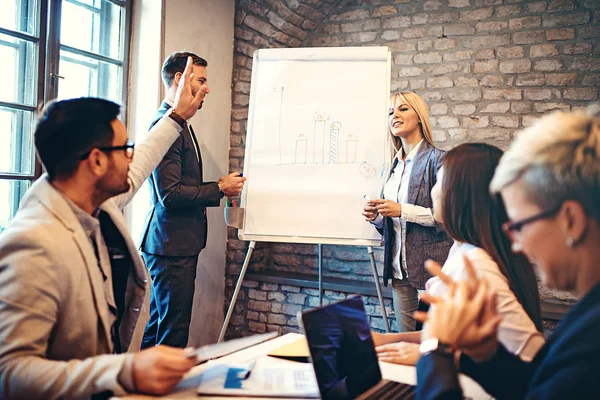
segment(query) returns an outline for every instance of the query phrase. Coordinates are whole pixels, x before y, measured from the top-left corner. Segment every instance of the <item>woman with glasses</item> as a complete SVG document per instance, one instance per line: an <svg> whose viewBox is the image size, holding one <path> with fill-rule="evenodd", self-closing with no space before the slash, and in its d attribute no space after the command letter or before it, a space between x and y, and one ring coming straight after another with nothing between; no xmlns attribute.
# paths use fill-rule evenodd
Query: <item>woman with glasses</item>
<svg viewBox="0 0 600 400"><path fill-rule="evenodd" d="M485 278L498 294L497 312L502 318L499 329L499 339L509 351L525 360L531 360L544 343L539 298L536 279L531 265L525 257L511 252L511 244L501 228L508 218L499 195L491 195L488 188L502 154L501 150L493 146L479 143L461 145L446 153L439 171L436 184L431 192L434 208L434 217L443 224L446 231L455 241L442 271L454 280L466 280L465 257L476 266L476 274ZM399 341L421 343L421 333L414 332L405 334L375 335L379 360L413 365L419 357L418 345L411 343L390 343ZM438 296L444 296L449 289L439 277L433 277L426 284L427 294Z"/></svg>
<svg viewBox="0 0 600 400"><path fill-rule="evenodd" d="M457 282L443 276L455 296L428 298L434 304L427 316L419 315L420 320L427 319L427 326L438 345L420 359L417 368L420 398L461 399L454 360L444 354L461 349L460 370L477 380L485 390L496 398L558 399L594 397L599 383L600 337L600 119L580 111L571 113L557 112L544 117L520 133L500 162L490 186L493 193L500 194L511 221L504 226L512 241L512 250L523 254L543 272L543 285L560 290L573 290L580 299L564 317L553 334L531 362L525 362L509 352L497 333L498 314L495 305L500 299L484 280L471 276L467 281Z"/></svg>
<svg viewBox="0 0 600 400"><path fill-rule="evenodd" d="M440 262L445 261L452 243L441 227L434 221L430 192L436 181L436 175L444 151L435 147L433 142L428 109L424 100L414 92L400 92L393 95L390 102L388 125L390 145L390 167L386 174L387 179L379 199L368 200L362 215L384 235L384 267L383 280L385 285L392 281L393 305L400 332L414 331L417 325L413 315L418 305L418 290L423 289L426 281L430 276L424 268L424 261L430 258Z"/></svg>

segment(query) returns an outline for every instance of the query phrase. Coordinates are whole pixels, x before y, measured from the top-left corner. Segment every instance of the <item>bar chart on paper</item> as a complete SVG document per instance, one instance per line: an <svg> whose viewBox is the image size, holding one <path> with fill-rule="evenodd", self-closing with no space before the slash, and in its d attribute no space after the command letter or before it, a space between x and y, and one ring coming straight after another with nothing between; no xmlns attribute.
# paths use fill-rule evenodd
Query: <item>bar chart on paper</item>
<svg viewBox="0 0 600 400"><path fill-rule="evenodd" d="M363 194L379 197L387 152L387 104L389 100L389 55L387 47L355 48L264 49L256 52L254 58L244 170L248 181L241 201L246 210L244 227L239 236L245 240L354 244L378 245L382 237L365 221L361 214L364 203Z"/></svg>

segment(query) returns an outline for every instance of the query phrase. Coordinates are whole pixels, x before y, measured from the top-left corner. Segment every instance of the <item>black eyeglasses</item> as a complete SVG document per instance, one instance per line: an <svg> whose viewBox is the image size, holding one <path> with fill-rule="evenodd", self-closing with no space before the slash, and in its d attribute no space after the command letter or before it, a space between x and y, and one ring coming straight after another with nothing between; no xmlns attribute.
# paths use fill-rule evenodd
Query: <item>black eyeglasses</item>
<svg viewBox="0 0 600 400"><path fill-rule="evenodd" d="M115 151L124 150L127 158L132 159L134 154L135 143L129 140L124 145L118 146L113 146L95 147L99 150L105 152L110 152ZM80 159L83 160L87 158L90 154L93 149L91 149L80 156Z"/></svg>
<svg viewBox="0 0 600 400"><path fill-rule="evenodd" d="M505 222L502 226L504 232L511 240L515 240L515 235L521 231L524 226L538 220L551 217L558 213L562 206L562 203L557 206L551 209L543 211L539 213L521 220L513 222L509 221Z"/></svg>

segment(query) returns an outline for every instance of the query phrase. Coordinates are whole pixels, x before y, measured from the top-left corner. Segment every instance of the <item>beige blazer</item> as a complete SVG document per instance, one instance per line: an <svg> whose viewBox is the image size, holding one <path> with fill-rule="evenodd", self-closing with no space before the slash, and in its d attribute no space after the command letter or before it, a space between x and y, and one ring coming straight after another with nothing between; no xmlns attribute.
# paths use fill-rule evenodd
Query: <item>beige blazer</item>
<svg viewBox="0 0 600 400"><path fill-rule="evenodd" d="M103 288L103 281L92 244L66 200L48 181L46 174L34 183L25 196L20 208L10 226L0 236L0 391L2 399L17 398L88 398L95 393L111 391L116 395L125 394L119 375L126 371L125 379L131 380L131 363L133 354L114 354L110 334L109 311ZM100 207L108 213L125 240L133 261L126 289L125 302L126 308L120 327L120 338L124 349L128 349L143 304L148 280L145 266L134 245L121 210L133 197L135 193L157 165L179 134L181 128L171 119L167 118L160 121L150 133L146 141L136 146L136 153L129 172L130 191L104 202Z"/></svg>

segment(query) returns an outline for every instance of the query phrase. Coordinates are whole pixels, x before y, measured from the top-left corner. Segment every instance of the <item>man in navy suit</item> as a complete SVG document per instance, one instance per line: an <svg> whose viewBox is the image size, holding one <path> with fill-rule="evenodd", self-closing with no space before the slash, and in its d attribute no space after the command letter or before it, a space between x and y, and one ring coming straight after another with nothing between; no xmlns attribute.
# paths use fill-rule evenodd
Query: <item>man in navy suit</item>
<svg viewBox="0 0 600 400"><path fill-rule="evenodd" d="M491 184L492 193L500 193L510 219L502 227L512 242L513 251L522 252L541 270L545 286L575 292L580 299L561 321L552 335L531 362L525 362L507 351L497 340L497 328L501 321L496 311L496 295L488 290L486 282L477 278L474 268L469 265L469 280L454 283L435 266L430 270L449 285L451 295L444 299L425 295L433 305L427 316L420 314L419 319L426 320L430 336L421 343L422 356L417 365L418 398L437 399L462 399L455 362L459 361L460 371L471 376L489 393L498 399L575 399L595 397L600 379L598 364L600 360L600 171L600 119L579 111L571 113L554 113L544 117L518 135L516 140L500 161ZM459 359L456 350L463 351Z"/></svg>
<svg viewBox="0 0 600 400"><path fill-rule="evenodd" d="M207 226L206 207L219 206L221 197L239 195L245 179L237 172L222 177L216 182L205 182L203 178L201 150L190 121L180 118L179 122L183 129L177 139L149 178L149 187L153 206L147 218L141 244L141 250L152 279L152 288L150 304L150 317L143 336L142 349L164 343L176 347L185 347L188 340L198 258L199 254L206 244L207 236ZM176 52L169 56L162 65L162 78L167 95L157 112L151 127L171 108L188 56L193 58L192 93L203 92L203 99L209 92L206 60L188 52Z"/></svg>

